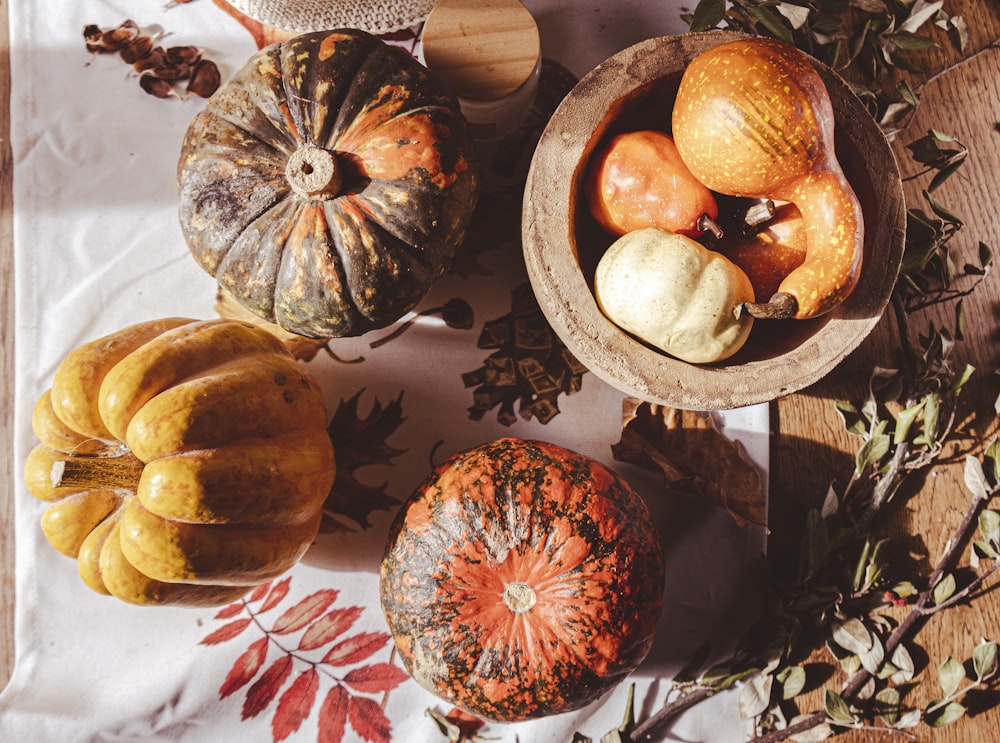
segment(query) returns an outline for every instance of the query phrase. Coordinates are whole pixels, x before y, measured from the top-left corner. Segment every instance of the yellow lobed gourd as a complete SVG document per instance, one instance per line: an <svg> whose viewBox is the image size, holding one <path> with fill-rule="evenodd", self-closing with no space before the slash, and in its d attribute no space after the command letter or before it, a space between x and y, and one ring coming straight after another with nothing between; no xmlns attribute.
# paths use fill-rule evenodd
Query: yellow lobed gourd
<svg viewBox="0 0 1000 743"><path fill-rule="evenodd" d="M76 558L82 580L92 589L134 604L218 605L234 600L253 586L280 575L300 559L317 534L325 500L335 476L334 454L327 427L325 402L317 385L275 337L251 324L228 320L201 321L173 318L137 324L84 345L70 353L55 372L52 388L41 395L33 413L33 427L39 442L25 461L24 478L31 494L48 504L41 518L42 531L56 550Z"/></svg>

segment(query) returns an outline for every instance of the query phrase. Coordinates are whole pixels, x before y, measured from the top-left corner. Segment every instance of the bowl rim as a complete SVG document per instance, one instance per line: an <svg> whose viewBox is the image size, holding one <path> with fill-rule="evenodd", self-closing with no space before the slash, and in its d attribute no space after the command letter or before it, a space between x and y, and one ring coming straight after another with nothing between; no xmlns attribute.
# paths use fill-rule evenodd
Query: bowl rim
<svg viewBox="0 0 1000 743"><path fill-rule="evenodd" d="M627 335L603 315L580 266L573 226L574 203L587 157L611 122L616 107L657 80L680 73L693 56L712 46L750 36L740 32L718 30L649 38L624 49L587 72L555 109L540 137L528 170L522 205L522 248L529 279L544 316L571 353L599 378L626 394L649 402L693 410L730 409L770 401L805 388L828 374L872 332L890 300L902 261L906 219L904 198L898 168L888 140L847 82L825 64L809 57L823 78L837 113L837 129L870 165L888 169L886 176L870 184L874 220L866 219L866 255L877 249L883 255L885 271L862 271L862 281L867 284L863 300L859 286L843 305L827 316L811 320L818 329L797 346L777 356L729 364L693 365L656 350ZM574 105L584 95L588 105ZM565 270L566 258L575 269ZM771 379L777 370L781 379Z"/></svg>

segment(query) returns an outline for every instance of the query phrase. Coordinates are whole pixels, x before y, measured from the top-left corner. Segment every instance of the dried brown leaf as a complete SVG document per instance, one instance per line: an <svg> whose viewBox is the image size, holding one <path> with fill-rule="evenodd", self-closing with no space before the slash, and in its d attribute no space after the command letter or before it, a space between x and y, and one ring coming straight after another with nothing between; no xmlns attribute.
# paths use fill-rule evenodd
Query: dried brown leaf
<svg viewBox="0 0 1000 743"><path fill-rule="evenodd" d="M705 499L729 512L740 526L766 524L766 510L761 475L739 442L728 438L719 431L711 415L643 402L628 397L623 404L623 427L620 441L611 447L616 460L640 466L663 474L665 483L669 488L686 491Z"/></svg>

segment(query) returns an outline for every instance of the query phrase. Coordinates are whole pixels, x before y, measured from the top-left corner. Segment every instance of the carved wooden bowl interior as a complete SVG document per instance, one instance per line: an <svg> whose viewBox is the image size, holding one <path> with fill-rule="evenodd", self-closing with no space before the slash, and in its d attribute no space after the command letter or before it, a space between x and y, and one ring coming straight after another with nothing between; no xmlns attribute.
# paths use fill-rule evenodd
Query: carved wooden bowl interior
<svg viewBox="0 0 1000 743"><path fill-rule="evenodd" d="M522 242L530 281L545 316L570 351L594 374L623 392L646 401L694 410L728 409L769 401L805 388L833 370L876 326L891 296L904 250L905 208L898 169L888 142L866 109L839 75L817 62L836 112L836 154L862 205L865 222L864 266L858 286L847 300L831 313L809 320L757 320L745 346L731 358L711 365L694 365L672 357L626 334L603 315L593 295L593 275L598 261L613 239L601 230L589 214L582 191L586 165L591 154L614 133L641 128L669 129L670 113L684 67L701 51L741 36L735 32L715 31L649 39L614 55L583 77L556 109L541 137L529 169L523 205Z"/></svg>

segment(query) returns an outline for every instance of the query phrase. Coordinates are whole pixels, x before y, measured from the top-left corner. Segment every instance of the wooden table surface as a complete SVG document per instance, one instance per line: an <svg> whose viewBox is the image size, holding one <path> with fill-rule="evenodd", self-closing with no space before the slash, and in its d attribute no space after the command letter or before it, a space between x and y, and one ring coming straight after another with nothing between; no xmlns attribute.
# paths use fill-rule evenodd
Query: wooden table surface
<svg viewBox="0 0 1000 743"><path fill-rule="evenodd" d="M938 197L965 220L967 226L953 244L957 265L974 256L979 240L1000 251L1000 45L1000 5L993 0L945 0L948 13L965 17L970 32L969 61L956 65L960 55L946 47L928 54L925 69L944 72L922 87L922 102L915 119L895 146L905 176L910 162L902 147L932 127L952 134L968 146L971 154L963 169L937 192ZM769 553L777 560L792 556L797 530L782 526L796 523L804 509L822 497L831 481L841 482L850 474L856 442L845 433L833 402L861 396L872 366L890 364L898 332L890 314L885 316L873 335L830 376L813 387L772 404L771 507L772 536ZM13 348L12 165L9 132L8 0L0 0L0 101L0 210L0 311L5 320L0 326L0 380L5 388L0 400L0 441L12 440ZM999 432L993 405L1000 390L1000 377L992 373L1000 367L1000 271L995 271L965 306L966 339L957 350L958 359L972 363L991 382L977 386L977 394L967 400L966 429L985 439ZM918 558L922 552L931 560L940 553L963 513L967 501L960 463L937 467L919 495L895 511L887 533L913 535L912 547ZM919 643L931 660L968 653L981 637L1000 640L1000 590L994 590L969 606L956 608L933 618L920 633ZM7 444L0 453L0 686L8 679L13 666L14 587L13 582L13 502L20 471ZM932 733L921 727L918 740L970 743L994 741L1000 726L1000 691L981 696L967 720ZM885 740L885 733L857 731L838 739L856 741ZM907 204L922 204L921 181L906 183ZM937 325L951 327L951 309L942 311ZM934 686L931 674L924 685Z"/></svg>

